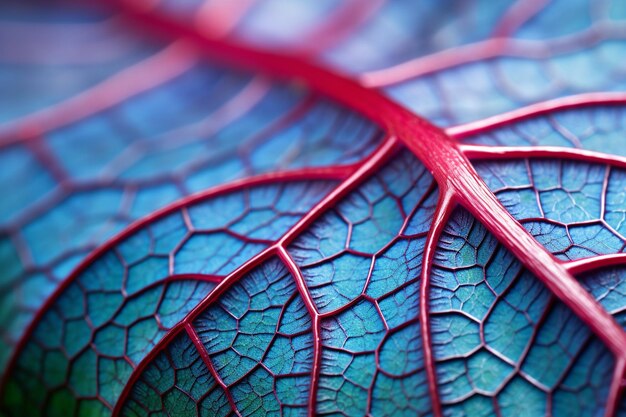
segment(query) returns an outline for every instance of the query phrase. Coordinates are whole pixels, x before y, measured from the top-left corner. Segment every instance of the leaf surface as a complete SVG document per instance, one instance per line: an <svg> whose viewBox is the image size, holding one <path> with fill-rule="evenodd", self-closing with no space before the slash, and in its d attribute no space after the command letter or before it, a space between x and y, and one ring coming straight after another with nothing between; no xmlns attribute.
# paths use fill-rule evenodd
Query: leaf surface
<svg viewBox="0 0 626 417"><path fill-rule="evenodd" d="M0 114L0 183L12 196L0 205L0 256L3 290L0 326L6 345L0 352L3 371L0 408L5 415L278 415L616 415L625 412L623 394L626 355L624 271L626 245L623 62L625 16L619 2L444 2L415 6L408 2L318 2L292 5L268 0L256 2L118 2L105 11L78 12L73 5L8 5L3 29L11 40L23 37L33 48L9 48L0 66L0 84L25 93ZM66 51L55 46L64 38L73 44Z"/></svg>

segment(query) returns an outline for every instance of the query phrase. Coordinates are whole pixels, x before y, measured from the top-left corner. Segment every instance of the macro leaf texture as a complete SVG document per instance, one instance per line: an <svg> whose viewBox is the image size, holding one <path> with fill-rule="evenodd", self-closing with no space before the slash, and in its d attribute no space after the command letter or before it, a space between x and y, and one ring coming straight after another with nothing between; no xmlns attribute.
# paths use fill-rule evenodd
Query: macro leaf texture
<svg viewBox="0 0 626 417"><path fill-rule="evenodd" d="M626 416L626 2L621 0L413 1L152 0L92 2L9 0L0 4L0 284L0 416L301 416Z"/></svg>

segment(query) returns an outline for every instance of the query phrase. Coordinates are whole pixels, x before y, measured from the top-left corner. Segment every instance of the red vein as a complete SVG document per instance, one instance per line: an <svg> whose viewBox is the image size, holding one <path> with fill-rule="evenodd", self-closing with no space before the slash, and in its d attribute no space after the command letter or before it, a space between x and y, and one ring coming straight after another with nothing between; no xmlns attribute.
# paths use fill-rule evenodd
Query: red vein
<svg viewBox="0 0 626 417"><path fill-rule="evenodd" d="M589 150L556 146L498 146L478 145L460 144L459 149L470 159L490 160L495 159L526 158L564 158L592 163L597 163L606 164L622 168L626 168L626 157Z"/></svg>
<svg viewBox="0 0 626 417"><path fill-rule="evenodd" d="M8 124L0 126L0 147L25 139L33 138L50 131L83 119L113 106L143 92L153 88L180 75L192 67L196 60L196 56L191 45L183 41L179 41L172 44L160 52L116 74L94 86L62 102L13 121Z"/></svg>
<svg viewBox="0 0 626 417"><path fill-rule="evenodd" d="M614 366L614 371L606 404L607 404L605 413L605 417L610 417L617 416L619 404L624 388L624 380L626 369L626 360L622 358L618 358Z"/></svg>
<svg viewBox="0 0 626 417"><path fill-rule="evenodd" d="M558 54L564 54L592 46L607 38L622 38L626 36L624 28L619 25L608 22L599 24L579 33L558 38L547 41L523 40L505 37L499 37L451 48L425 56L416 58L394 66L362 74L359 78L362 84L368 87L383 87L397 84L429 74L471 63L499 57L514 57L534 59L546 59Z"/></svg>
<svg viewBox="0 0 626 417"><path fill-rule="evenodd" d="M455 47L421 57L390 67L361 74L359 80L365 87L384 87L396 84L436 72L473 62L494 58L508 50L511 42L508 38L495 38L487 40Z"/></svg>
<svg viewBox="0 0 626 417"><path fill-rule="evenodd" d="M312 328L314 343L314 352L308 406L308 416L315 416L316 410L318 383L320 371L321 355L320 318L312 298L309 292L304 278L299 268L283 246L278 246L278 253L279 257L287 267L294 278L299 293L312 319Z"/></svg>
<svg viewBox="0 0 626 417"><path fill-rule="evenodd" d="M572 274L575 275L606 267L613 266L626 265L626 253L618 253L612 254L602 255L570 261L564 263L565 268Z"/></svg>
<svg viewBox="0 0 626 417"><path fill-rule="evenodd" d="M505 13L492 33L496 37L509 36L518 30L522 25L530 20L539 13L550 3L549 0L537 0L533 1L517 0Z"/></svg>
<svg viewBox="0 0 626 417"><path fill-rule="evenodd" d="M185 323L184 329L191 340L202 359L205 365L219 386L223 389L226 396L233 411L239 416L241 415L237 408L233 398L227 386L220 377L211 360L207 351L192 326L188 323Z"/></svg>
<svg viewBox="0 0 626 417"><path fill-rule="evenodd" d="M240 0L236 2L210 1L205 1L198 9L195 13L194 19L194 25L198 31L205 31L206 35L217 38L218 37L226 36L233 30L239 22L246 14L254 2L254 0Z"/></svg>
<svg viewBox="0 0 626 417"><path fill-rule="evenodd" d="M471 135L475 135L506 125L553 112L594 105L626 105L626 92L594 92L569 96L545 101L500 114L481 120L448 128L445 131L449 136L459 140Z"/></svg>
<svg viewBox="0 0 626 417"><path fill-rule="evenodd" d="M442 417L441 403L439 397L436 371L432 345L429 315L430 287L430 278L433 261L440 235L446 226L449 217L455 206L452 194L445 189L442 189L436 211L433 217L432 224L427 238L423 256L419 298L420 306L419 321L423 345L424 365L426 371L429 391L434 417Z"/></svg>

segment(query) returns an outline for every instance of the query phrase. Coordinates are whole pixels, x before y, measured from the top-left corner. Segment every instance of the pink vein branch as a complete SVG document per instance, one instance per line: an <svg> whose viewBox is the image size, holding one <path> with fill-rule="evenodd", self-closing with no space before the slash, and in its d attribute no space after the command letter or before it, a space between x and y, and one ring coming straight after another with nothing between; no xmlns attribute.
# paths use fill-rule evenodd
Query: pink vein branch
<svg viewBox="0 0 626 417"><path fill-rule="evenodd" d="M430 311L429 307L430 291L430 278L434 257L439 239L447 224L448 219L455 206L452 194L445 189L442 189L436 211L432 221L432 226L427 237L426 244L423 256L419 298L419 321L422 337L424 361L428 383L429 392L433 409L433 413L434 417L440 417L443 415L439 398L437 379L431 334L429 315Z"/></svg>
<svg viewBox="0 0 626 417"><path fill-rule="evenodd" d="M589 106L607 105L626 105L626 92L595 92L569 96L546 101L534 104L518 109L481 120L448 128L444 130L449 136L459 140L469 136L484 133L492 129L553 112Z"/></svg>
<svg viewBox="0 0 626 417"><path fill-rule="evenodd" d="M374 88L386 87L433 73L465 64L497 57L510 48L510 40L506 38L496 38L471 44L460 46L414 59L394 66L361 74L359 78L360 83L367 87Z"/></svg>
<svg viewBox="0 0 626 417"><path fill-rule="evenodd" d="M555 146L496 146L459 144L459 147L468 159L485 160L520 158L558 158L575 160L593 163L606 164L621 168L626 168L626 157L611 154L575 148L570 148Z"/></svg>
<svg viewBox="0 0 626 417"><path fill-rule="evenodd" d="M514 33L525 23L542 11L549 4L549 0L537 0L533 1L521 0L517 0L505 13L499 21L497 26L493 32L494 37L499 37L510 36Z"/></svg>
<svg viewBox="0 0 626 417"><path fill-rule="evenodd" d="M626 370L626 360L622 358L616 360L614 367L614 372L610 387L605 414L605 417L610 417L617 416L618 407L624 390L624 378Z"/></svg>
<svg viewBox="0 0 626 417"><path fill-rule="evenodd" d="M189 323L186 323L184 328L188 336L191 340L202 359L205 365L217 383L223 390L233 411L239 416L241 415L237 408L233 398L227 386L223 381L214 367L209 355L194 329ZM121 405L121 402L117 403ZM118 413L114 413L115 416Z"/></svg>
<svg viewBox="0 0 626 417"><path fill-rule="evenodd" d="M523 40L505 37L492 38L487 40L451 48L415 59L387 68L362 74L359 79L364 86L376 88L390 86L436 72L479 61L500 57L516 57L534 59L546 59L558 54L563 54L592 46L603 39L614 37L619 38L626 36L624 28L616 24L607 23L598 25L580 33L548 41L541 41Z"/></svg>
<svg viewBox="0 0 626 417"><path fill-rule="evenodd" d="M316 410L318 383L320 371L321 355L320 318L312 298L309 292L305 281L299 268L284 247L278 246L278 253L279 257L287 267L294 278L299 293L303 301L312 320L312 328L314 343L314 350L312 371L309 394L308 409L308 415L312 416L316 414Z"/></svg>
<svg viewBox="0 0 626 417"><path fill-rule="evenodd" d="M573 261L569 261L564 263L565 268L573 275L577 275L591 271L611 266L626 266L626 253L618 253L616 254L612 254L596 256Z"/></svg>
<svg viewBox="0 0 626 417"><path fill-rule="evenodd" d="M5 125L0 125L0 146L5 146L20 140L38 137L43 133L59 128L90 116L107 109L134 96L153 88L175 78L191 68L196 61L197 54L189 43L182 41L177 41L158 53L116 74L81 93L53 106L31 114Z"/></svg>

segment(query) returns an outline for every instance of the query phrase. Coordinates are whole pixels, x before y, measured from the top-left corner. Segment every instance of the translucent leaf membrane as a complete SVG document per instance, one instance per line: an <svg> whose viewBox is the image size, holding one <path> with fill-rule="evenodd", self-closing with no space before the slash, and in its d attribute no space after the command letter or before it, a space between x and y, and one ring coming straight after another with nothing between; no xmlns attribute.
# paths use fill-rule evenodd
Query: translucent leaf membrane
<svg viewBox="0 0 626 417"><path fill-rule="evenodd" d="M28 120L0 138L0 163L4 168L0 174L0 186L12 194L0 204L1 261L5 267L0 280L2 309L0 316L2 336L9 348L0 348L0 364L4 365L13 345L30 321L35 311L65 276L91 251L134 221L182 197L230 181L271 171L354 163L368 155L381 140L381 132L362 117L296 86L277 85L266 80L223 70L198 60L186 49L173 46L158 54L158 60L140 63L149 76L171 60L182 63L181 67L146 91L124 97L71 123L57 122L71 116L75 109L68 108L49 118ZM138 81L117 79L105 87L125 91ZM42 130L40 135L22 139L20 131ZM95 105L100 96L93 95L86 106ZM65 25L54 29L62 33Z"/></svg>
<svg viewBox="0 0 626 417"><path fill-rule="evenodd" d="M496 3L478 0L463 2L451 0L437 3L423 3L417 12L413 3L407 1L399 2L386 2L380 12L331 54L333 61L358 71L383 70L387 67L393 68L411 60L449 50L453 51L457 48L496 38L514 38L543 40L578 34L586 30L614 25L619 28L626 17L623 6L619 0L607 0L593 1L589 0L538 2L531 3L503 1ZM382 42L390 33L395 38L391 45ZM356 67L350 56L361 56Z"/></svg>
<svg viewBox="0 0 626 417"><path fill-rule="evenodd" d="M626 267L621 266L615 267L607 267L580 274L580 279L582 284L603 306L608 311L615 316L618 322L626 328Z"/></svg>
<svg viewBox="0 0 626 417"><path fill-rule="evenodd" d="M603 165L563 160L531 160L476 162L476 169L511 214L522 222L526 229L554 254L561 259L572 260L591 256L618 253L624 250L626 241L624 219L626 176L625 170Z"/></svg>
<svg viewBox="0 0 626 417"><path fill-rule="evenodd" d="M611 106L604 106L600 105L591 107L587 106L566 110L560 110L516 120L512 123L505 123L494 129L488 129L484 133L468 136L462 139L464 143L475 145L503 146L512 147L529 147L554 146L589 150L614 155L626 156L626 150L623 145L623 141L626 134L626 107L617 105Z"/></svg>
<svg viewBox="0 0 626 417"><path fill-rule="evenodd" d="M433 349L439 394L444 415L517 416L557 415L579 416L602 415L605 408L614 362L611 354L576 316L562 304L510 254L486 229L463 209L454 212L440 239L434 258L429 304ZM602 303L602 292L591 292Z"/></svg>
<svg viewBox="0 0 626 417"><path fill-rule="evenodd" d="M63 415L108 415L134 368L152 349L170 328L182 320L223 278L276 240L329 191L332 183L310 181L258 186L201 198L196 202L175 206L157 220L145 222L142 227L100 250L91 262L70 278L47 304L38 317L18 355L4 394L3 405L9 413L33 416L46 414L47 407L63 411Z"/></svg>
<svg viewBox="0 0 626 417"><path fill-rule="evenodd" d="M0 127L17 118L58 103L95 85L110 76L158 52L164 45L144 38L135 32L119 18L111 14L105 15L88 10L80 10L58 2L53 5L11 0L2 2L0 10L0 88L3 92L0 98Z"/></svg>
<svg viewBox="0 0 626 417"><path fill-rule="evenodd" d="M320 29L324 22L340 11L341 8L351 4L354 11L357 2L346 0L325 0L313 2L302 2L286 3L279 0L264 0L253 2L243 16L234 31L234 36L240 36L248 42L259 46L276 48L285 47L298 47L304 42L313 40L312 35L325 35ZM284 19L280 25L275 24L275 19L277 15L289 16L289 19Z"/></svg>

